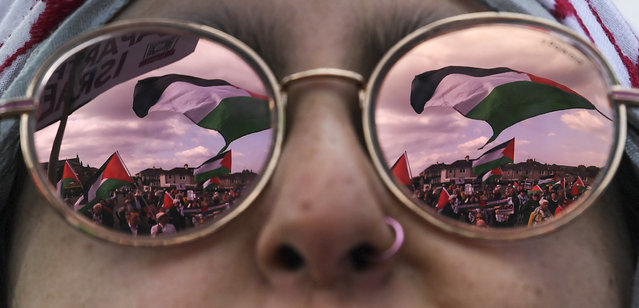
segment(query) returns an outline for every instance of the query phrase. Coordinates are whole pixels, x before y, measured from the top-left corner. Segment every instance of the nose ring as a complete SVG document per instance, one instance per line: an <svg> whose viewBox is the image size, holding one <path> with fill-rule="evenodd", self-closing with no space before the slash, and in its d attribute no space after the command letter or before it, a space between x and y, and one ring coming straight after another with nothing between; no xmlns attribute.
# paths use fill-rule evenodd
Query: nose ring
<svg viewBox="0 0 639 308"><path fill-rule="evenodd" d="M386 215L385 219L385 223L389 225L393 229L395 236L394 241L390 247L378 255L372 258L372 262L382 262L389 259L398 252L403 243L404 239L404 233L403 228L399 222L395 219Z"/></svg>

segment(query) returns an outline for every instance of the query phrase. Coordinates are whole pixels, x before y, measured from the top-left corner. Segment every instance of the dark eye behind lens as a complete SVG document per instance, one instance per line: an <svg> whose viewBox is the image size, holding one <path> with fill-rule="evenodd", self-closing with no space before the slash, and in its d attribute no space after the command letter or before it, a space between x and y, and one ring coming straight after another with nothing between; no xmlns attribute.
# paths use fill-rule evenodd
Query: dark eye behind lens
<svg viewBox="0 0 639 308"><path fill-rule="evenodd" d="M133 236L160 237L196 229L209 225L233 211L251 191L269 161L273 139L271 98L262 79L242 57L219 43L172 31L119 31L80 48L52 71L41 92L36 120L35 147L40 165L66 205L67 215L76 215L96 226L101 226Z"/></svg>

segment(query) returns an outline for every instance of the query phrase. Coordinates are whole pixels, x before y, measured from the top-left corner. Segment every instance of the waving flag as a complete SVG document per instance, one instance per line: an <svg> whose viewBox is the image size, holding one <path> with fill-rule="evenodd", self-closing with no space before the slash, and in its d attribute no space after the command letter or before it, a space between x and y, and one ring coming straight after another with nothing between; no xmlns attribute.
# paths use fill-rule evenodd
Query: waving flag
<svg viewBox="0 0 639 308"><path fill-rule="evenodd" d="M196 182L203 182L223 174L227 174L231 172L232 160L231 150L221 153L210 159L205 162L194 170L194 176Z"/></svg>
<svg viewBox="0 0 639 308"><path fill-rule="evenodd" d="M562 178L562 179L555 182L552 186L555 190L563 190L565 193L565 178Z"/></svg>
<svg viewBox="0 0 639 308"><path fill-rule="evenodd" d="M448 204L450 200L450 196L446 189L442 187L439 197L436 207L436 208L440 210L444 208L446 204Z"/></svg>
<svg viewBox="0 0 639 308"><path fill-rule="evenodd" d="M482 176L482 186L483 186L491 182L493 182L497 179L503 176L503 174L501 170L498 168L496 168L486 173Z"/></svg>
<svg viewBox="0 0 639 308"><path fill-rule="evenodd" d="M581 194L586 188L584 183L579 176L578 176L576 181L573 184L571 188L570 193L573 196L577 196Z"/></svg>
<svg viewBox="0 0 639 308"><path fill-rule="evenodd" d="M492 148L484 153L477 159L473 160L472 165L472 170L474 174L482 174L486 172L494 169L505 164L514 162L514 154L515 138L509 140Z"/></svg>
<svg viewBox="0 0 639 308"><path fill-rule="evenodd" d="M88 203L79 210L82 213L99 201L108 198L114 190L125 185L134 184L120 157L118 152L114 152L93 176L85 183L84 187L87 189L84 193L83 199Z"/></svg>
<svg viewBox="0 0 639 308"><path fill-rule="evenodd" d="M540 179L537 183L537 185L544 186L554 186L558 181L558 175L555 173L553 177L540 178Z"/></svg>
<svg viewBox="0 0 639 308"><path fill-rule="evenodd" d="M65 159L65 162L61 178L57 184L57 191L58 195L62 196L67 186L71 184L80 184L80 181L75 173L69 163Z"/></svg>
<svg viewBox="0 0 639 308"><path fill-rule="evenodd" d="M165 192L163 200L163 206L162 204L163 209L169 209L174 205L173 198L169 192L165 191Z"/></svg>
<svg viewBox="0 0 639 308"><path fill-rule="evenodd" d="M234 86L224 80L214 79L210 80L184 75L170 74L158 77L151 77L137 82L134 92L133 109L138 117L143 118L149 113L160 111L165 111L181 113L199 126L218 131L223 137L227 146L233 141L243 136L271 128L270 113L268 98Z"/></svg>
<svg viewBox="0 0 639 308"><path fill-rule="evenodd" d="M528 192L528 195L539 194L543 194L543 191L539 185L535 185L535 186L531 188Z"/></svg>
<svg viewBox="0 0 639 308"><path fill-rule="evenodd" d="M486 69L462 66L448 66L437 70L429 71L416 76L413 80L411 87L410 103L416 113L421 114L425 107L451 107L464 116L468 118L485 121L492 127L493 133L484 146L495 140L502 131L516 123L535 116L555 111L577 108L590 109L596 109L588 100L569 88L554 81L527 73L517 71L504 67Z"/></svg>
<svg viewBox="0 0 639 308"><path fill-rule="evenodd" d="M205 181L202 186L204 191L212 189L220 185L220 181L218 177L214 177Z"/></svg>
<svg viewBox="0 0 639 308"><path fill-rule="evenodd" d="M409 167L406 153L403 153L398 159L392 167L391 171L396 180L403 185L408 186L412 186L412 184Z"/></svg>

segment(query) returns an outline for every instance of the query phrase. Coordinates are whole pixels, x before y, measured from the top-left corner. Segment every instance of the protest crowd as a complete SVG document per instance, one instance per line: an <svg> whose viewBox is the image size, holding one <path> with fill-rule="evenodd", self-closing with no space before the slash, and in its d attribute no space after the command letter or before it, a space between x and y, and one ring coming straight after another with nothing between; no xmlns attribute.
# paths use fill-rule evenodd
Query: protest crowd
<svg viewBox="0 0 639 308"><path fill-rule="evenodd" d="M433 187L426 185L421 189L413 191L412 198L417 200L425 208L429 208L444 216L480 227L492 227L501 228L505 227L530 226L549 221L558 216L564 211L583 194L586 188L576 184L577 180L572 185L575 189L566 189L564 185L547 185L534 183L514 182L510 183L486 185L481 188L468 193L462 185L454 184L438 187Z"/></svg>
<svg viewBox="0 0 639 308"><path fill-rule="evenodd" d="M143 235L155 237L178 232L190 228L196 227L210 220L218 218L232 208L236 199L240 197L240 189L226 189L206 190L197 196L189 196L186 191L149 189L143 192L126 186L115 190L110 198L100 200L85 210L80 212L93 221L105 227L129 233L133 236ZM72 203L72 199L66 198L67 204L75 210L79 212L79 206Z"/></svg>

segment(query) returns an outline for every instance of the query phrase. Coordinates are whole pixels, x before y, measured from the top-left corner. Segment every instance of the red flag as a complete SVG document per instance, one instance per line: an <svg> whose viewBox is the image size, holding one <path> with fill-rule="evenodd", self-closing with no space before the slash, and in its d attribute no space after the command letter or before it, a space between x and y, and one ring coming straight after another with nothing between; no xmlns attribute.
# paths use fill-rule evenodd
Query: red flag
<svg viewBox="0 0 639 308"><path fill-rule="evenodd" d="M397 181L406 186L412 186L412 181L411 183L410 175L406 153L405 153L400 156L391 169L393 175Z"/></svg>
<svg viewBox="0 0 639 308"><path fill-rule="evenodd" d="M173 197L167 192L165 192L164 197L163 203L163 207L164 209L168 209L172 207L174 205L173 202Z"/></svg>
<svg viewBox="0 0 639 308"><path fill-rule="evenodd" d="M442 209L450 200L450 196L446 189L444 188L442 188L440 194L438 202L436 206L437 209Z"/></svg>

